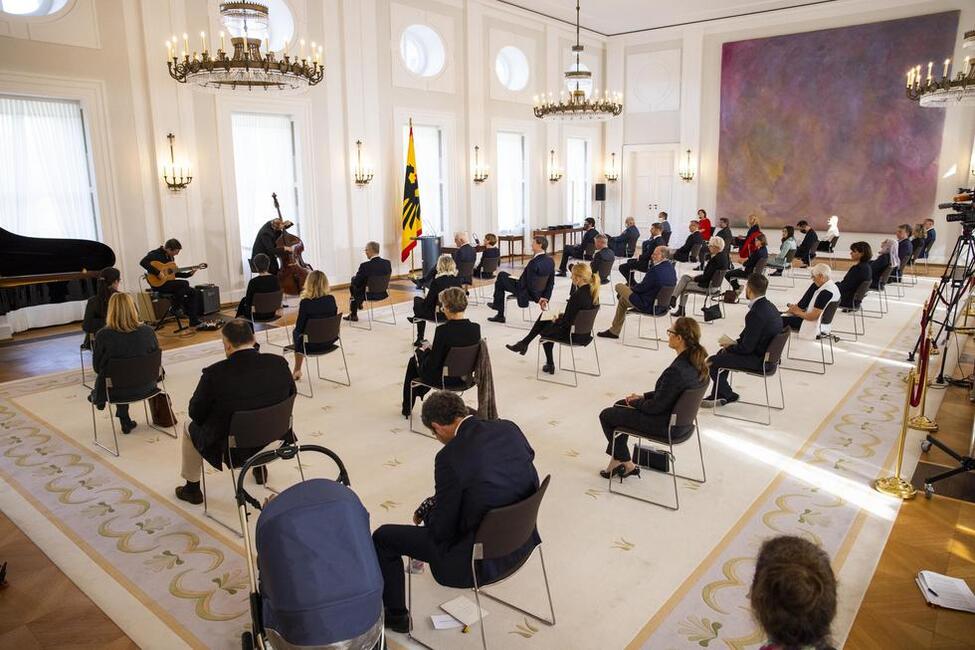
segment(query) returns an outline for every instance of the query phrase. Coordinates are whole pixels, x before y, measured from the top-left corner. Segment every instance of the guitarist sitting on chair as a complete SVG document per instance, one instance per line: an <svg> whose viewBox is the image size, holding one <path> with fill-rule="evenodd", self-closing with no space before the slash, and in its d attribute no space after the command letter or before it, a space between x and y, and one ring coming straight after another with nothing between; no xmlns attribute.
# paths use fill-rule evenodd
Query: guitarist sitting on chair
<svg viewBox="0 0 975 650"><path fill-rule="evenodd" d="M153 288L161 293L170 294L181 307L189 319L189 327L196 327L201 324L200 317L200 306L195 292L184 278L190 277L200 268L205 268L205 264L200 265L186 269L178 269L174 262L175 258L180 252L182 247L179 241L175 239L169 239L163 246L149 252L140 262L140 266L146 270L148 279Z"/></svg>

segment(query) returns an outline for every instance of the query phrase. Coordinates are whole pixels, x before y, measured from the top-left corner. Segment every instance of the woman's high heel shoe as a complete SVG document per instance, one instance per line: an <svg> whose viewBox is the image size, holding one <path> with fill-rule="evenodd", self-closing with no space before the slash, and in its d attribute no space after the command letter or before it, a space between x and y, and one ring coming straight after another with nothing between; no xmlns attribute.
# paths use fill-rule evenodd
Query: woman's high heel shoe
<svg viewBox="0 0 975 650"><path fill-rule="evenodd" d="M620 474L620 482L622 483L623 479L633 476L640 478L640 467L636 466L632 470L628 472L624 472ZM623 467L622 465L619 467Z"/></svg>
<svg viewBox="0 0 975 650"><path fill-rule="evenodd" d="M599 475L605 479L609 479L614 476L618 476L622 477L625 471L624 465L620 464L613 468L613 470L600 470Z"/></svg>

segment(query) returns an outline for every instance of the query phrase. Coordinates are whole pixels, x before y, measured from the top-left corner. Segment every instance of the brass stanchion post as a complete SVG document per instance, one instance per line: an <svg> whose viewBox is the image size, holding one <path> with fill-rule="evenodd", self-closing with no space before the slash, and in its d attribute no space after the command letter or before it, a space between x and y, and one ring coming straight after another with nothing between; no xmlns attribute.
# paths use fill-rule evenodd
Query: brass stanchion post
<svg viewBox="0 0 975 650"><path fill-rule="evenodd" d="M936 421L926 416L926 396L928 391L929 381L923 381L921 397L918 413L908 420L908 425L911 429L928 432L934 432L938 431L939 426ZM927 340L930 346L934 346L931 337L930 325L927 334ZM919 367L925 360L919 358Z"/></svg>
<svg viewBox="0 0 975 650"><path fill-rule="evenodd" d="M916 495L917 491L910 483L902 479L900 475L902 467L904 450L908 425L908 417L911 404L911 397L917 377L915 369L911 369L908 375L908 380L901 431L898 442L898 450L895 475L878 479L874 483L874 488L879 492L905 500L913 499Z"/></svg>

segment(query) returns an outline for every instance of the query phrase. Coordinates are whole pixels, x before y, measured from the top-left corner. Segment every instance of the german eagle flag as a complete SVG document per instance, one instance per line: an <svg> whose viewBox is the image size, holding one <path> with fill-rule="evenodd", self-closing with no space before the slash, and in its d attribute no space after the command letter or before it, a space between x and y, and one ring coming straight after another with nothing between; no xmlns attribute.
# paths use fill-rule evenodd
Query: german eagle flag
<svg viewBox="0 0 975 650"><path fill-rule="evenodd" d="M418 182L412 124L410 125L407 159L406 164L402 213L401 262L405 262L416 245L414 238L422 235L422 225Z"/></svg>

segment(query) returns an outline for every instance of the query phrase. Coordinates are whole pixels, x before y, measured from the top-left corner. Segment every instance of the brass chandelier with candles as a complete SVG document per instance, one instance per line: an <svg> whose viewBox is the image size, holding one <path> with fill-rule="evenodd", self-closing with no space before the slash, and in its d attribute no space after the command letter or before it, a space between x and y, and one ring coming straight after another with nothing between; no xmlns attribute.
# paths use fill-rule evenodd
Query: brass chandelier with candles
<svg viewBox="0 0 975 650"><path fill-rule="evenodd" d="M945 59L940 80L934 76L934 62L928 62L926 72L920 64L907 71L907 83L906 90L908 98L919 103L923 107L941 107L958 104L975 104L975 56L966 56L960 70L956 66L954 79L950 74L951 59ZM963 48L975 50L975 29L965 33Z"/></svg>
<svg viewBox="0 0 975 650"><path fill-rule="evenodd" d="M322 81L324 74L322 59L322 48L313 43L307 49L303 39L298 53L290 54L288 45L278 54L269 50L269 34L268 6L257 2L241 1L220 3L221 20L230 37L232 52L227 53L225 32L220 31L218 48L214 53L204 31L200 33L200 51L192 51L188 34L184 33L181 44L175 35L166 42L170 77L181 83L191 83L202 88L219 91L258 90L280 93L292 93L301 91ZM261 51L262 42L267 53Z"/></svg>

